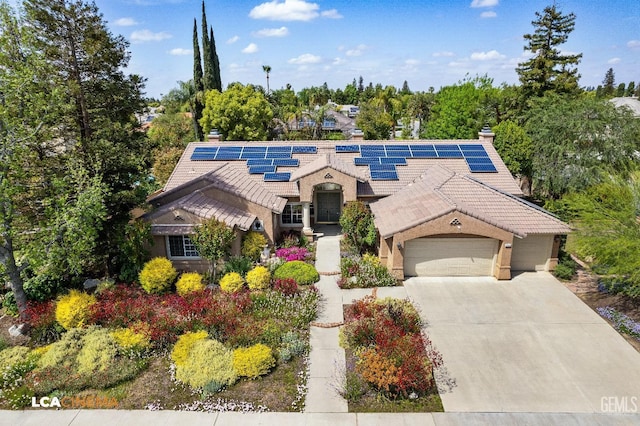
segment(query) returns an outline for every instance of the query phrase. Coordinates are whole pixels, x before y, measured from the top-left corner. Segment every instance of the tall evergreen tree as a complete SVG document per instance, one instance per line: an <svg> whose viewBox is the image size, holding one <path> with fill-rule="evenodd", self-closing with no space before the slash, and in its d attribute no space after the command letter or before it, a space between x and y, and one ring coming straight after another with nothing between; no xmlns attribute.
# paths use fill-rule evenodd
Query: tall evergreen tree
<svg viewBox="0 0 640 426"><path fill-rule="evenodd" d="M634 96L634 94L636 89L635 82L631 80L627 86L627 88L625 94L625 96L629 97Z"/></svg>
<svg viewBox="0 0 640 426"><path fill-rule="evenodd" d="M210 45L210 54L212 62L213 74L213 82L214 84L213 89L217 90L221 92L222 90L222 85L220 67L219 61L215 44L215 41L213 29L211 26L209 39Z"/></svg>
<svg viewBox="0 0 640 426"><path fill-rule="evenodd" d="M614 88L615 82L615 75L613 69L614 68L609 68L606 73L603 82L603 95L606 96L612 96L614 92L615 86Z"/></svg>
<svg viewBox="0 0 640 426"><path fill-rule="evenodd" d="M193 102L194 108L192 112L193 124L195 136L198 141L203 141L203 133L199 121L202 117L203 106L201 101L202 95L198 96L204 92L203 72L202 70L200 50L198 40L198 36L196 19L194 17L193 39L194 61L193 79L195 91L195 98Z"/></svg>
<svg viewBox="0 0 640 426"><path fill-rule="evenodd" d="M211 55L212 51L211 49L205 8L205 3L204 0L202 2L202 34L203 62L204 76L203 83L205 92L216 88L215 81L213 63Z"/></svg>
<svg viewBox="0 0 640 426"><path fill-rule="evenodd" d="M561 53L559 46L566 42L569 35L574 29L576 16L572 13L565 15L560 12L555 5L545 7L543 13L536 12L536 18L532 23L535 29L533 34L525 34L523 38L529 42L524 49L531 52L535 55L528 61L518 64L517 70L523 91L526 96L543 96L545 92L566 93L574 93L579 91L578 81L580 77L577 67L583 54L570 55Z"/></svg>

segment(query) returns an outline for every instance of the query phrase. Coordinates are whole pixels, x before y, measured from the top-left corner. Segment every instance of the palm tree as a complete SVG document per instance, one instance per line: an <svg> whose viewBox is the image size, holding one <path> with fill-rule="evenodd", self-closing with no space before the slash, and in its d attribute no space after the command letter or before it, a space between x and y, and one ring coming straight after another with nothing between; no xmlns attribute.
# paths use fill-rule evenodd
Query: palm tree
<svg viewBox="0 0 640 426"><path fill-rule="evenodd" d="M270 92L269 85L269 75L271 71L271 67L268 65L263 65L262 67L264 72L266 73L267 87L267 94L271 93Z"/></svg>

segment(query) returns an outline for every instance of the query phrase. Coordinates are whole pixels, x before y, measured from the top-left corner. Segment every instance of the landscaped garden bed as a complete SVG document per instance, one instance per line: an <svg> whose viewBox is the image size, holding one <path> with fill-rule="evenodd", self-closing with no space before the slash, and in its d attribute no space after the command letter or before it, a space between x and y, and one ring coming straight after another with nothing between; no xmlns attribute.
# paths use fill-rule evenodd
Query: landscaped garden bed
<svg viewBox="0 0 640 426"><path fill-rule="evenodd" d="M309 323L316 318L319 296L312 284L318 277L313 265L299 261L279 263L274 270L274 276L282 269L281 278L273 278L269 268L258 265L245 273L229 272L220 278L220 286L206 287L198 274L186 273L174 284L177 274L167 259L153 259L140 274L141 285L101 285L93 295L74 290L54 301L30 304L31 340L23 346L13 346L0 351L0 409L31 407L32 397L96 397L115 402L118 408L137 409L166 409L220 411L301 411L306 391ZM305 282L301 285L288 275L301 272Z"/></svg>
<svg viewBox="0 0 640 426"><path fill-rule="evenodd" d="M340 390L341 395L348 401L350 412L422 412L443 411L442 403L437 390L433 373L435 369L442 367L443 363L441 356L432 345L428 337L423 332L420 317L409 301L390 298L379 300L369 296L344 307L345 323L340 332L340 343L345 349L347 356L346 368Z"/></svg>

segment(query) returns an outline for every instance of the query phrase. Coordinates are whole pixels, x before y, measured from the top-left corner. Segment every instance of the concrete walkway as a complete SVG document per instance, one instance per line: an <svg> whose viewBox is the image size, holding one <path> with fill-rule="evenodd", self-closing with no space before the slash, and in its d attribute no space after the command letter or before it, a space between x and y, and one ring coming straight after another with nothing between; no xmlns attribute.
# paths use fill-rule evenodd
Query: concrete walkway
<svg viewBox="0 0 640 426"><path fill-rule="evenodd" d="M305 413L348 413L348 403L339 395L338 390L340 385L339 380L346 368L345 353L338 343L339 327L326 328L311 326L310 331L310 371L308 383L308 392L306 398ZM316 285L322 297L322 305L319 316L316 322L324 324L339 323L343 322L342 298L341 291L337 285L338 275L325 275L334 274L340 270L340 235L332 228L327 228L328 233L318 239L316 247L316 268L321 275L320 280Z"/></svg>

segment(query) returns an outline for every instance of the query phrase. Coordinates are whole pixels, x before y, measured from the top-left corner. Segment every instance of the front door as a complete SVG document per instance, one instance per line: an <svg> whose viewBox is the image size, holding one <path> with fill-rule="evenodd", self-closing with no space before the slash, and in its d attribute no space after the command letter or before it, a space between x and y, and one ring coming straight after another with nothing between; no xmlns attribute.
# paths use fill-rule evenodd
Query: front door
<svg viewBox="0 0 640 426"><path fill-rule="evenodd" d="M339 221L341 210L341 192L318 192L317 196L316 221L320 223L338 223Z"/></svg>

